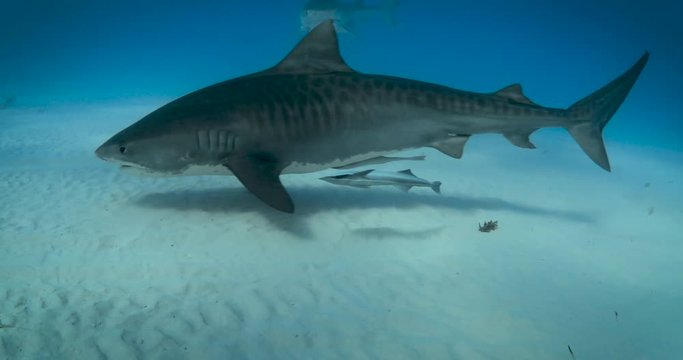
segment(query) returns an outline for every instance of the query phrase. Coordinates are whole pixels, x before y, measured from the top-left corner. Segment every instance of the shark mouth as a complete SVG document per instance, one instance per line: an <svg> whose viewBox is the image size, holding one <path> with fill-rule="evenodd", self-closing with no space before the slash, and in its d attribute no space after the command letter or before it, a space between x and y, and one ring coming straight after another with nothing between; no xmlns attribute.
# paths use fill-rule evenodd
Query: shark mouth
<svg viewBox="0 0 683 360"><path fill-rule="evenodd" d="M149 169L138 165L128 164L122 164L119 168L123 171L134 175L149 176L168 176L166 174Z"/></svg>
<svg viewBox="0 0 683 360"><path fill-rule="evenodd" d="M120 167L123 170L127 170L125 171L132 170L150 171L152 171L144 167L138 165L126 163L127 164L121 164Z"/></svg>

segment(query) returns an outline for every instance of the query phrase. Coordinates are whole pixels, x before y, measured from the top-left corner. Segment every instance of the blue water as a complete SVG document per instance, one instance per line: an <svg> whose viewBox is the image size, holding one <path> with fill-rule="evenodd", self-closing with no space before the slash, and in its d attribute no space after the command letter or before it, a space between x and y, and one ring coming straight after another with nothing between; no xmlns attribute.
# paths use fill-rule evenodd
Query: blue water
<svg viewBox="0 0 683 360"><path fill-rule="evenodd" d="M527 94L540 104L565 107L609 81L628 67L647 49L652 53L651 61L631 96L622 107L622 118L608 127L608 138L680 149L678 134L683 128L680 117L683 107L678 95L683 78L683 48L679 45L683 30L677 15L683 10L683 5L674 1L656 0L651 2L589 1L493 1L471 2L443 1L403 1L397 10L395 26L390 25L379 15L360 22L355 35L342 35L341 44L343 55L352 66L360 71L404 76L474 91L492 91L514 82L522 83ZM225 0L190 2L164 1L57 1L3 1L0 20L0 96L15 95L17 105L35 105L155 96L176 97L200 87L267 67L278 61L302 35L298 22L303 2Z"/></svg>
<svg viewBox="0 0 683 360"><path fill-rule="evenodd" d="M418 190L408 193L335 188L318 182L317 175L285 178L299 212L292 217L272 212L250 196L234 178L208 177L174 179L134 178L95 158L92 151L112 134L168 101L202 87L270 67L282 59L305 33L301 28L302 1L229 0L169 1L3 0L0 9L0 359L178 358L397 359L571 359L569 344L578 359L676 359L680 357L683 249L681 245L683 130L683 46L682 2L669 1L400 1L392 22L379 12L355 22L352 33L338 34L343 58L357 71L411 78L477 92L492 92L519 82L529 98L544 106L565 108L619 76L647 50L651 60L604 133L614 172L603 172L588 159L562 129L542 129L531 138L539 149L532 152L513 147L499 136L473 138L458 162L431 150L416 150L402 155L427 155L428 161L387 166L391 171L411 167L419 176L444 182L444 196ZM478 221L499 219L500 229L485 235L477 231Z"/></svg>

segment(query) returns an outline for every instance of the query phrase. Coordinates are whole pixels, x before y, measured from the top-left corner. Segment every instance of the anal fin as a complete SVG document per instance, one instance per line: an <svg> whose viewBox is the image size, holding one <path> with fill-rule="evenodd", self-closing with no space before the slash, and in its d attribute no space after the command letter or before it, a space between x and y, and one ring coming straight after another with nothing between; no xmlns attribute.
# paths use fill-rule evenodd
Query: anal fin
<svg viewBox="0 0 683 360"><path fill-rule="evenodd" d="M244 186L253 194L262 201L277 210L289 213L294 213L294 205L291 198L280 181L279 176L282 170L282 166L275 159L271 159L267 156L260 156L245 155L231 157L227 159L224 165L229 168Z"/></svg>
<svg viewBox="0 0 683 360"><path fill-rule="evenodd" d="M512 144L521 148L534 149L537 147L529 140L529 136L537 129L531 129L533 130L516 131L506 132L503 134Z"/></svg>

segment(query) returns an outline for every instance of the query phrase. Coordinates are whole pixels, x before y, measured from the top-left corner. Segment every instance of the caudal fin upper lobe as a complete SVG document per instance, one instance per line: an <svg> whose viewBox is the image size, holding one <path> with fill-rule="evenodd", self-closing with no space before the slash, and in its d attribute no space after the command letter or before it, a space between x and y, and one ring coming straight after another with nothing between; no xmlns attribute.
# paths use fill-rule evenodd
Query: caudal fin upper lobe
<svg viewBox="0 0 683 360"><path fill-rule="evenodd" d="M583 150L595 163L607 171L611 170L602 135L604 127L615 113L623 102L638 78L650 57L647 51L630 69L620 76L600 89L571 106L568 110L568 114L571 119L575 120L575 124L567 127L568 131Z"/></svg>

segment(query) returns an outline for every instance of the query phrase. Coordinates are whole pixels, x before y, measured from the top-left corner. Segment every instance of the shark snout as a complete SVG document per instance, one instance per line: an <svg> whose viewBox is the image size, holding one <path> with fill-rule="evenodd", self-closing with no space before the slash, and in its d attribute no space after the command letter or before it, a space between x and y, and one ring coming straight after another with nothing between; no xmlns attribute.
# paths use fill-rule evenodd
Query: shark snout
<svg viewBox="0 0 683 360"><path fill-rule="evenodd" d="M111 157L109 153L110 153L110 146L105 143L97 148L95 151L96 156L103 160L107 160Z"/></svg>
<svg viewBox="0 0 683 360"><path fill-rule="evenodd" d="M96 156L103 160L110 161L115 160L119 160L121 156L125 150L125 148L109 141L107 141L96 149L95 152Z"/></svg>
<svg viewBox="0 0 683 360"><path fill-rule="evenodd" d="M104 148L103 150L104 145L100 145L95 151L95 155L101 159L104 159Z"/></svg>

